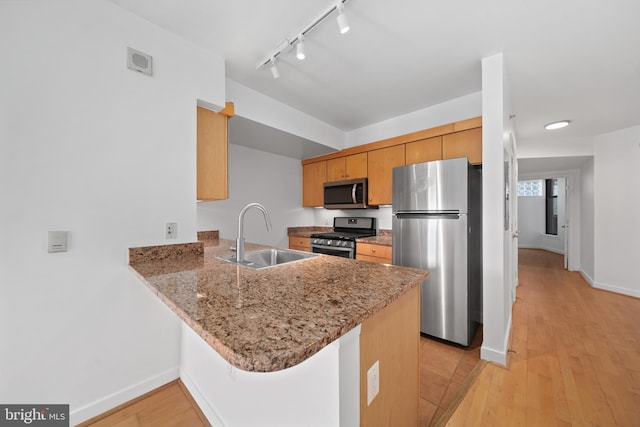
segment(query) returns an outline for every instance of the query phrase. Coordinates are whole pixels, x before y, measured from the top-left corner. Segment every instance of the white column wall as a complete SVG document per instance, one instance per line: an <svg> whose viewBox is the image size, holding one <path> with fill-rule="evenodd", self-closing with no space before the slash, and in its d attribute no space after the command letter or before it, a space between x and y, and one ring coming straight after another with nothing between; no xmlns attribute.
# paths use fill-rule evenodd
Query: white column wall
<svg viewBox="0 0 640 427"><path fill-rule="evenodd" d="M595 279L594 286L600 288L633 296L640 297L640 280L637 273L637 268L640 263L640 192L637 187L640 182L640 126L633 127L594 137L594 198L595 208L594 217Z"/></svg>
<svg viewBox="0 0 640 427"><path fill-rule="evenodd" d="M512 290L515 286L512 275L517 259L513 260L511 230L504 230L505 196L505 180L504 163L511 154L510 147L511 124L509 118L509 96L502 53L482 59L482 87L483 145L483 324L483 342L481 350L481 358L506 365L511 316Z"/></svg>
<svg viewBox="0 0 640 427"><path fill-rule="evenodd" d="M581 170L581 194L580 211L581 215L580 234L580 272L592 286L595 277L594 268L594 211L595 207L594 202L594 160L590 159Z"/></svg>

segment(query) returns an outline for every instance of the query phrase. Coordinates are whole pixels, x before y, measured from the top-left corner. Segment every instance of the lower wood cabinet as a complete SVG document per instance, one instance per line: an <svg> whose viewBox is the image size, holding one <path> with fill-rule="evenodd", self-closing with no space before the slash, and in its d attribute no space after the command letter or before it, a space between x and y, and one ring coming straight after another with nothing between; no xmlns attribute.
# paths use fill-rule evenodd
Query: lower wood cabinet
<svg viewBox="0 0 640 427"><path fill-rule="evenodd" d="M360 338L360 425L369 427L404 426L419 426L420 371L419 364L420 329L420 286L416 286L391 304L362 323ZM377 361L379 369L379 393L368 405L367 398L367 372Z"/></svg>
<svg viewBox="0 0 640 427"><path fill-rule="evenodd" d="M358 242L356 246L356 259L368 261L388 264L392 264L392 247L390 246L376 244L364 243Z"/></svg>
<svg viewBox="0 0 640 427"><path fill-rule="evenodd" d="M289 248L291 249L310 252L311 251L310 244L310 238L294 236L289 236Z"/></svg>

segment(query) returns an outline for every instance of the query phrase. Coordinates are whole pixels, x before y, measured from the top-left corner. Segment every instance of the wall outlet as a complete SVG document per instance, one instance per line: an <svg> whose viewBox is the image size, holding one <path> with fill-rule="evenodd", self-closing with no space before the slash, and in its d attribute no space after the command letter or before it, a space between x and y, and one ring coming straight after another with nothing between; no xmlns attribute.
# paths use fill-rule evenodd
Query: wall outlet
<svg viewBox="0 0 640 427"><path fill-rule="evenodd" d="M178 224L174 222L170 222L172 223L166 223L165 234L165 238L168 239L176 239L177 237L178 230L177 229Z"/></svg>
<svg viewBox="0 0 640 427"><path fill-rule="evenodd" d="M369 369L367 373L367 405L369 406L373 400L379 393L379 361L376 361Z"/></svg>

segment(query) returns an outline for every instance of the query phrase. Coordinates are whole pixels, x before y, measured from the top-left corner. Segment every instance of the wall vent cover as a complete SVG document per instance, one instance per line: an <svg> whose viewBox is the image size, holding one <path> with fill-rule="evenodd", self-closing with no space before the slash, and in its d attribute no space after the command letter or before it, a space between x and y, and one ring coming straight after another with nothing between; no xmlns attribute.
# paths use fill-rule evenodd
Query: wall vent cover
<svg viewBox="0 0 640 427"><path fill-rule="evenodd" d="M129 47L127 47L127 65L129 69L143 73L148 75L152 75L152 56Z"/></svg>

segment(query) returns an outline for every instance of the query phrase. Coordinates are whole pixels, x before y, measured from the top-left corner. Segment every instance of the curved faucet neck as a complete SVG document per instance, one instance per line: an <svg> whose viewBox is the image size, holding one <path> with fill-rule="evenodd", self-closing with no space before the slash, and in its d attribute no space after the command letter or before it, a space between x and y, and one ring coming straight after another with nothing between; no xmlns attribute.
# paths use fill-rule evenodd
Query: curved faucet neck
<svg viewBox="0 0 640 427"><path fill-rule="evenodd" d="M271 231L271 224L269 216L267 211L265 207L259 203L249 203L241 209L238 218L238 232L236 244L236 259L238 263L244 262L244 217L247 211L251 208L256 208L262 212L265 220L267 231Z"/></svg>

